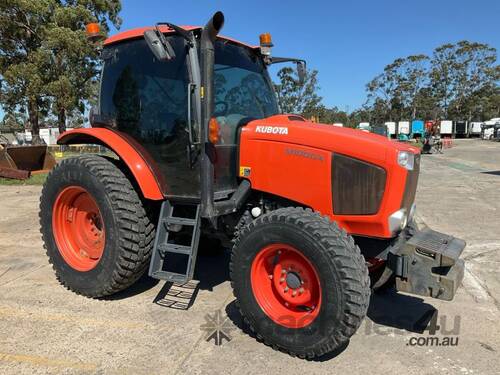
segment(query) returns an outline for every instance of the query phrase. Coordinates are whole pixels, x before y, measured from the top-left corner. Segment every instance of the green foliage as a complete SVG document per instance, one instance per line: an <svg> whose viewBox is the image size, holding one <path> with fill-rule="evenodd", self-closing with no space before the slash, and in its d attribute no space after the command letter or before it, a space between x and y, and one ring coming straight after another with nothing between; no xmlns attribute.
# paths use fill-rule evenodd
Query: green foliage
<svg viewBox="0 0 500 375"><path fill-rule="evenodd" d="M277 73L279 82L274 85L277 95L279 105L283 113L289 113L302 114L307 117L314 115L322 99L317 93L319 88L316 70L311 71L307 71L305 79L303 83L299 81L296 70L289 67L284 67Z"/></svg>
<svg viewBox="0 0 500 375"><path fill-rule="evenodd" d="M44 184L48 174L44 173L39 173L41 174L36 174L25 180L21 180L2 178L0 176L0 185L42 185Z"/></svg>
<svg viewBox="0 0 500 375"><path fill-rule="evenodd" d="M33 133L38 134L38 114L45 116L49 114L57 117L60 129L65 130L66 116L77 111L83 112L85 103L90 100L95 93L96 78L99 68L97 60L98 54L97 49L85 37L85 24L91 22L99 22L105 34L109 29L108 22L113 23L118 28L121 22L118 16L121 6L120 0L1 0L0 5L0 102L7 111L16 111L21 108L27 110Z"/></svg>
<svg viewBox="0 0 500 375"><path fill-rule="evenodd" d="M436 48L431 57L423 55L415 55L397 59L385 67L383 72L367 84L367 105L369 111L367 120L376 122L405 120L419 118L427 119L446 118L468 120L485 120L499 115L500 105L498 98L498 81L500 77L500 68L496 63L496 49L485 44L466 41L461 41L455 44L445 44Z"/></svg>

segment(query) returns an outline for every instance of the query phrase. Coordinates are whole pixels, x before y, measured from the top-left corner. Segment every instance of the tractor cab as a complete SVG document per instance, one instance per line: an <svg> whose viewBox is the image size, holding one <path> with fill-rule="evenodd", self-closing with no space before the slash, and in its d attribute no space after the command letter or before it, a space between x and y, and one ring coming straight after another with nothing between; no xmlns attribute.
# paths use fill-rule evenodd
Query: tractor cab
<svg viewBox="0 0 500 375"><path fill-rule="evenodd" d="M93 127L103 126L130 135L151 156L166 182L165 195L171 198L199 198L201 193L200 170L201 138L202 134L200 98L204 94L201 88L201 75L198 57L200 48L201 28L159 26L153 29L149 28L138 29L119 34L105 41L102 56L104 62L101 79L99 106L93 111L91 122ZM211 140L214 147L214 189L215 199L225 198L237 189L237 163L239 128L252 120L266 118L279 113L278 103L266 66L271 61L259 48L218 36L214 41L213 90L213 105L211 118ZM161 33L162 43L168 47L170 55L167 59L156 55L147 36L150 32L155 38Z"/></svg>

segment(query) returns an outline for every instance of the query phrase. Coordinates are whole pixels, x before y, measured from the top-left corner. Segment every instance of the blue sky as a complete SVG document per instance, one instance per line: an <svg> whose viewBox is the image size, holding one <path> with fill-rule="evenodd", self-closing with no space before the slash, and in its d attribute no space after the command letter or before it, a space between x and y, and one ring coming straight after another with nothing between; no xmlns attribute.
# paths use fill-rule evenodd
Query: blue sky
<svg viewBox="0 0 500 375"><path fill-rule="evenodd" d="M327 106L335 105L342 109L354 110L365 101L365 84L396 58L419 53L430 54L434 47L446 42L454 42L464 39L486 43L500 50L500 0L420 0L416 1L394 0L333 1L329 0L280 1L264 0L241 1L229 0L187 0L177 1L155 0L142 1L134 0L122 0L123 8L121 14L123 21L121 30L153 24L158 21L167 21L182 25L203 25L215 10L222 10L227 18L222 34L253 44L258 44L258 35L263 32L271 32L274 44L273 54L277 56L299 57L307 59L308 67L319 71L320 92Z"/></svg>
<svg viewBox="0 0 500 375"><path fill-rule="evenodd" d="M500 50L500 0L420 0L416 1L394 0L357 0L345 1L323 0L286 1L260 0L241 1L229 0L186 0L178 1L150 0L146 1L122 0L123 8L121 14L123 21L121 30L153 24L157 21L167 21L182 25L204 25L211 14L218 9L224 12L226 20L222 34L253 44L258 44L258 35L263 32L271 32L274 44L273 54L277 56L298 57L307 59L309 68L318 70L322 96L326 105L352 110L362 105L365 99L365 84L396 58L419 53L430 54L434 47L446 42L453 42L465 39L486 43Z"/></svg>

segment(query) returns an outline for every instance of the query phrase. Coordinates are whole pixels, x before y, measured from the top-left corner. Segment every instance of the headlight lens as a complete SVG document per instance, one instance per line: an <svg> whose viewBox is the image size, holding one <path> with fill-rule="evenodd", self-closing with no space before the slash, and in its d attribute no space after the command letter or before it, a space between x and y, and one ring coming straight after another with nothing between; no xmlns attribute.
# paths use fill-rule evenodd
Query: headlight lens
<svg viewBox="0 0 500 375"><path fill-rule="evenodd" d="M413 170L414 166L414 162L415 158L413 153L408 151L399 151L398 156L398 164L408 170Z"/></svg>
<svg viewBox="0 0 500 375"><path fill-rule="evenodd" d="M407 214L405 209L404 208L395 212L391 215L389 217L389 228L392 233L396 233L404 229L408 223L408 219Z"/></svg>

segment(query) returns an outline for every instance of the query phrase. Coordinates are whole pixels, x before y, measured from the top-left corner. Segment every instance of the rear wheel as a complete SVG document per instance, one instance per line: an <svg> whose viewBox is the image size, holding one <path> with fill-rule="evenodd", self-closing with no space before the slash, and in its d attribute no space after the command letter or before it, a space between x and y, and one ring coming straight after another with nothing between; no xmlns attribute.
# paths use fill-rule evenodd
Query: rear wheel
<svg viewBox="0 0 500 375"><path fill-rule="evenodd" d="M50 173L43 188L40 205L40 220L42 236L49 260L55 270L58 280L69 289L79 294L91 297L101 297L115 293L126 288L136 281L144 272L149 262L154 236L154 228L136 191L120 169L103 157L89 155L64 160Z"/></svg>
<svg viewBox="0 0 500 375"><path fill-rule="evenodd" d="M233 289L242 315L257 337L273 347L304 358L312 358L336 350L355 333L366 313L370 294L368 273L363 257L352 239L334 223L314 212L300 208L283 208L261 216L242 230L236 241L233 251L230 269Z"/></svg>

